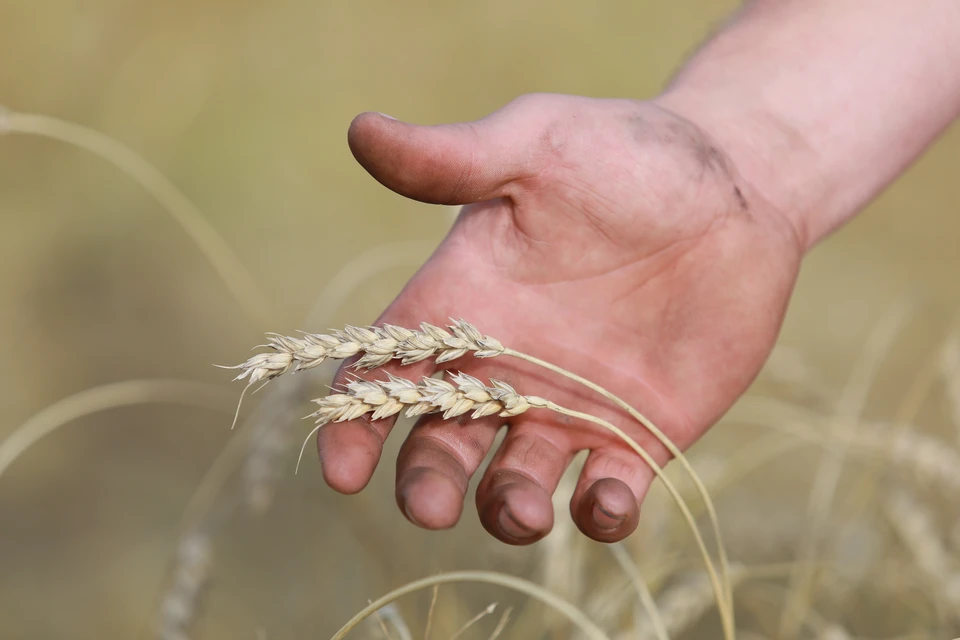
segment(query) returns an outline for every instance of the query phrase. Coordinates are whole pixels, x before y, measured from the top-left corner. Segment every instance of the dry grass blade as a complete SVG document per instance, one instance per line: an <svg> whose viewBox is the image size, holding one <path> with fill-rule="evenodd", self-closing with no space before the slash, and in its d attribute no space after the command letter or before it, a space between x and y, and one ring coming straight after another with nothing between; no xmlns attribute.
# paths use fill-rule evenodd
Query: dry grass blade
<svg viewBox="0 0 960 640"><path fill-rule="evenodd" d="M222 409L233 403L225 389L212 385L180 380L130 380L101 386L82 391L50 405L15 429L0 445L0 477L20 455L36 442L57 429L83 416L110 409L146 403L166 403L214 409Z"/></svg>
<svg viewBox="0 0 960 640"><path fill-rule="evenodd" d="M492 603L468 621L451 636L449 640L455 640L461 636L470 628L483 618L494 613L497 607L497 603Z"/></svg>
<svg viewBox="0 0 960 640"><path fill-rule="evenodd" d="M439 585L434 585L432 591L431 599L428 611L424 634L424 640L429 640L439 591Z"/></svg>
<svg viewBox="0 0 960 640"><path fill-rule="evenodd" d="M228 246L196 207L158 170L130 149L110 137L77 124L47 116L6 111L0 119L0 135L7 133L35 135L57 140L81 148L110 162L138 183L158 201L194 242L213 267L249 317L263 324L269 321L271 308L266 297Z"/></svg>
<svg viewBox="0 0 960 640"><path fill-rule="evenodd" d="M497 625L487 640L497 640L504 630L508 623L513 610L513 607L508 607L501 616L501 617Z"/></svg>
<svg viewBox="0 0 960 640"><path fill-rule="evenodd" d="M394 604L390 604L380 610L380 614L390 625L397 633L399 640L412 640L412 635L409 628L398 607Z"/></svg>
<svg viewBox="0 0 960 640"><path fill-rule="evenodd" d="M392 640L392 637L381 615L380 610L376 610L373 614L383 635L386 640ZM372 601L368 600L368 604Z"/></svg>
<svg viewBox="0 0 960 640"><path fill-rule="evenodd" d="M392 591L361 610L334 635L330 640L341 640L354 628L375 611L392 602L408 594L434 585L464 582L486 583L501 586L527 595L538 600L563 614L591 640L609 640L608 636L574 605L560 598L536 584L519 578L495 572L481 571L461 571L441 574L420 579L409 583Z"/></svg>

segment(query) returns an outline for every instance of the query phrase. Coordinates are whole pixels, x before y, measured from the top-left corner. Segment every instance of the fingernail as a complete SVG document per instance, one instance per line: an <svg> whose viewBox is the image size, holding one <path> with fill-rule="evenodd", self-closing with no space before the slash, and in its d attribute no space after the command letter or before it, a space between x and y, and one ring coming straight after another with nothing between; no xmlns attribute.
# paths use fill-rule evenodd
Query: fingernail
<svg viewBox="0 0 960 640"><path fill-rule="evenodd" d="M397 119L391 116L381 112L378 112L378 116L379 115L383 118L389 120L396 121Z"/></svg>
<svg viewBox="0 0 960 640"><path fill-rule="evenodd" d="M626 515L618 515L610 512L603 508L599 503L595 503L592 514L593 520L598 529L603 532L611 532L618 528L626 519Z"/></svg>
<svg viewBox="0 0 960 640"><path fill-rule="evenodd" d="M524 539L532 536L536 533L532 531L521 524L513 517L508 508L502 507L498 519L498 524L501 531L508 536L517 539Z"/></svg>

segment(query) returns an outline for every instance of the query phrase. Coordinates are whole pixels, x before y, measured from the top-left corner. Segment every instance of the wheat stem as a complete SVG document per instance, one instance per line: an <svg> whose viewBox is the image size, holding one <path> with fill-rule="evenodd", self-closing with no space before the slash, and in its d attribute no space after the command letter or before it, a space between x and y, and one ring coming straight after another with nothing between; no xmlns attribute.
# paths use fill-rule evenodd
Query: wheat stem
<svg viewBox="0 0 960 640"><path fill-rule="evenodd" d="M592 640L610 640L608 636L575 606L536 584L519 578L495 572L485 571L456 571L422 578L397 588L373 602L359 612L334 635L330 640L341 640L356 626L374 612L386 605L406 595L435 585L466 582L492 584L523 593L539 601L556 610L565 616Z"/></svg>
<svg viewBox="0 0 960 640"><path fill-rule="evenodd" d="M429 640L439 591L439 585L434 584L432 591L431 599L428 611L424 634L424 640Z"/></svg>

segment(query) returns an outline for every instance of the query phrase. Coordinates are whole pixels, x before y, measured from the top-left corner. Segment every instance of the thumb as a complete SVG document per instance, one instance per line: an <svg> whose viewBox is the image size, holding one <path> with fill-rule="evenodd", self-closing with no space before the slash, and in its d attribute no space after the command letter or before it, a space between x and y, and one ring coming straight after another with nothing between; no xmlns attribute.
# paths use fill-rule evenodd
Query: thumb
<svg viewBox="0 0 960 640"><path fill-rule="evenodd" d="M509 196L515 181L534 173L530 141L537 137L508 113L498 112L477 122L431 126L420 126L402 122L381 114L369 112L357 116L351 124L348 133L349 146L356 159L375 179L388 188L406 197L433 204L458 205Z"/></svg>

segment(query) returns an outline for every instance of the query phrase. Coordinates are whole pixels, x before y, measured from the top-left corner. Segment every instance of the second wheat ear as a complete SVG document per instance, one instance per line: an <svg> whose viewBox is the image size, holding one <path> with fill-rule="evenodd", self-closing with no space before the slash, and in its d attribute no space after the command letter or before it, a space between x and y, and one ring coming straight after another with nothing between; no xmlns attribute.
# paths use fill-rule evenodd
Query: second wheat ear
<svg viewBox="0 0 960 640"><path fill-rule="evenodd" d="M732 588L729 576L729 564L721 536L717 514L706 488L679 448L652 422L628 403L596 383L539 358L506 347L497 339L482 333L472 324L462 319L453 321L446 329L423 322L417 330L390 325L363 327L348 326L327 334L303 333L299 338L268 333L267 352L256 354L243 363L229 368L239 370L236 380L247 380L249 385L261 382L265 383L286 373L312 369L328 359L344 359L360 355L356 365L360 369L375 369L395 359L406 365L432 358L440 365L468 354L481 358L506 356L518 358L572 380L596 392L625 411L645 428L674 456L689 475L704 503L717 544L720 572L719 580L704 543L694 525L695 536L703 554L711 580L715 588L724 629L724 635L728 640L735 637ZM656 463L635 441L617 427L598 418L560 407L569 415L590 421L613 432L632 448L667 485L667 480ZM343 402L344 412L326 422L352 419L344 416L356 413L355 417L377 411L367 402L356 403L343 396L352 397L348 384L347 394L333 394L331 403ZM361 410L360 404L372 407Z"/></svg>

